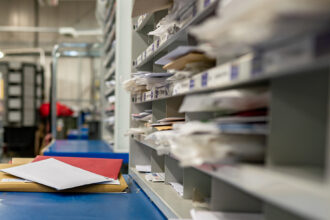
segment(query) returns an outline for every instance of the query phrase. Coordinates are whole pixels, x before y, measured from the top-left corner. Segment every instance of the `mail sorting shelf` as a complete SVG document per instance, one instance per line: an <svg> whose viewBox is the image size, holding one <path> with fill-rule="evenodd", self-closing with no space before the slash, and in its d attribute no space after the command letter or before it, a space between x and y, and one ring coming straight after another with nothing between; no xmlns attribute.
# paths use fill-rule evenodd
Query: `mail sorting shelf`
<svg viewBox="0 0 330 220"><path fill-rule="evenodd" d="M299 56L286 57L274 66L263 65L262 75L255 78L233 81L206 87L196 88L197 83L196 78L190 78L187 91L174 96L166 95L162 97L147 97L147 93L139 99L132 100L131 113L139 113L145 110L152 109L152 122L168 117L185 117L187 121L197 120L202 121L214 117L202 113L179 115L179 109L183 97L192 93L201 93L258 86L265 86L269 88L272 97L270 101L270 132L266 143L265 164L238 164L230 165L222 163L209 165L209 167L179 167L180 161L171 155L157 155L157 146L151 145L144 139L131 138L130 147L131 154L129 171L132 176L168 218L190 218L189 210L195 208L193 202L203 197L206 202L202 207L208 206L210 211L237 212L235 213L250 212L257 213L266 219L329 219L329 167L327 162L329 158L325 152L329 152L328 135L329 75L329 60L326 53L316 57L306 60ZM138 39L133 42L133 59L140 61L134 63L137 71L146 71L157 72L162 71L159 66L154 65L154 61L171 51L179 45L196 45L183 28L154 50L147 50L150 46L146 36L140 33L132 33ZM267 41L262 47L268 56L284 50L288 52L294 42L303 45L304 37L308 35L320 36L324 33L307 33L293 39L284 40L272 48ZM137 172L135 165L151 165L151 172L160 172L165 173L165 183L153 183L145 180L145 174ZM176 182L183 185L183 197L178 196L174 190L167 183ZM138 122L131 120L131 128L139 127ZM224 61L219 57L217 64L222 65ZM140 54L146 54L143 60L139 60ZM211 14L207 9L201 15ZM198 75L202 81L203 77L204 73ZM193 19L185 28L194 23ZM307 55L300 52L299 55ZM290 57L289 61L284 59Z"/></svg>
<svg viewBox="0 0 330 220"><path fill-rule="evenodd" d="M116 153L112 150L110 145L105 142L101 140L57 140L47 148L44 152L44 156L56 156L79 157L102 158L123 159L123 164L128 164L128 160L129 158L128 153Z"/></svg>
<svg viewBox="0 0 330 220"><path fill-rule="evenodd" d="M108 123L109 116L107 110L110 105L115 105L115 103L110 103L108 99L110 95L115 96L115 90L111 90L107 87L105 82L115 80L116 60L116 48L115 43L117 34L116 31L117 4L116 0L109 0L107 6L107 11L106 18L103 25L104 41L104 48L102 56L102 62L103 64L102 68L101 81L101 96L102 94L101 100L102 118L101 122L102 126L101 125L102 131L102 139L109 143L113 143L114 137L114 127L115 123Z"/></svg>
<svg viewBox="0 0 330 220"><path fill-rule="evenodd" d="M20 219L30 220L47 219L75 219L77 220L84 219L150 219L161 220L166 219L158 209L143 192L140 188L128 175L123 175L129 186L129 191L126 193L84 193L79 194L67 193L43 193L21 192L0 192L1 201L0 206L0 218L13 220Z"/></svg>

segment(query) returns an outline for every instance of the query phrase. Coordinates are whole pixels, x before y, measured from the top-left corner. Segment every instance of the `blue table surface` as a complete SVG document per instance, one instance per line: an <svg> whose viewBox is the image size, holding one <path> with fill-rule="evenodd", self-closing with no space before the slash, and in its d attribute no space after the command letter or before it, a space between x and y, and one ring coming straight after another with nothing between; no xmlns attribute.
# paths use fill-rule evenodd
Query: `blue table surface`
<svg viewBox="0 0 330 220"><path fill-rule="evenodd" d="M21 192L0 192L0 219L21 220L57 219L64 220L79 220L112 219L117 220L126 219L147 220L151 219L158 220L162 220L167 219L150 200L133 180L129 176L125 175L124 176L129 186L129 193L93 193L87 194L83 193L79 194L67 193L43 193Z"/></svg>
<svg viewBox="0 0 330 220"><path fill-rule="evenodd" d="M44 153L45 156L57 156L80 157L85 157L104 158L123 159L123 163L128 164L128 153L115 153L107 143L101 140L56 140L55 143L50 146Z"/></svg>

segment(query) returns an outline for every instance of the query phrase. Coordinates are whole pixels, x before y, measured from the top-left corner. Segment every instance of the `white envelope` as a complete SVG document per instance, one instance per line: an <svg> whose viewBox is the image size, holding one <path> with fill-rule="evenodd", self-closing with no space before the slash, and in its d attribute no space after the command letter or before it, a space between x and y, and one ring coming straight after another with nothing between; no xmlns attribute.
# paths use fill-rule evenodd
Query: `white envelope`
<svg viewBox="0 0 330 220"><path fill-rule="evenodd" d="M136 165L136 170L139 172L148 172L146 173L151 172L151 165Z"/></svg>
<svg viewBox="0 0 330 220"><path fill-rule="evenodd" d="M2 169L1 171L21 178L35 182L54 188L58 190L62 190L76 187L91 184L103 182L113 180L110 178L106 177L84 170L70 165L52 158L40 161L10 168Z"/></svg>
<svg viewBox="0 0 330 220"><path fill-rule="evenodd" d="M156 61L155 64L160 65L165 65L176 59L185 55L191 52L203 52L196 46L178 46L178 47L167 54Z"/></svg>
<svg viewBox="0 0 330 220"><path fill-rule="evenodd" d="M256 213L246 213L242 212L240 213L220 212L211 211L199 210L192 209L190 212L191 216L192 216L192 220L205 220L203 219L212 220L243 220L241 219L248 220L265 220L264 216L262 214Z"/></svg>

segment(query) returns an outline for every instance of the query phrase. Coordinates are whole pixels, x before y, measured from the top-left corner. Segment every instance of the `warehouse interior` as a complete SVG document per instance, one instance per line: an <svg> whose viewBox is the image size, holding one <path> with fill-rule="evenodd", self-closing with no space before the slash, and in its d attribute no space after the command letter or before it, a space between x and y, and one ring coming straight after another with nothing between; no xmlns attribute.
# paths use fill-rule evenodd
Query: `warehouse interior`
<svg viewBox="0 0 330 220"><path fill-rule="evenodd" d="M330 0L58 0L0 0L0 219L84 219L227 220L287 220L330 219L330 150L329 144L330 32Z"/></svg>

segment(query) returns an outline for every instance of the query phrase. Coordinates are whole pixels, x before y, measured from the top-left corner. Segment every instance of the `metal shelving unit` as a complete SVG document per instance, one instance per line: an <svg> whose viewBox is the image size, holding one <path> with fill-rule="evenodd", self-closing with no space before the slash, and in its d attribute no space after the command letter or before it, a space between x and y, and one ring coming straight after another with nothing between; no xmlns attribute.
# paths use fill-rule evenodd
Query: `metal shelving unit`
<svg viewBox="0 0 330 220"><path fill-rule="evenodd" d="M167 117L183 116L179 111L183 98L193 94L208 94L212 92L241 88L267 87L271 94L269 119L269 131L263 163L240 163L228 164L220 163L204 164L200 166L180 167L180 161L171 152L159 155L157 144L145 139L145 135L133 135L130 139L130 158L129 173L150 198L168 218L191 218L190 209L201 207L207 210L237 213L256 213L266 220L289 219L328 219L330 215L328 207L330 203L329 155L328 136L329 118L328 108L329 102L330 54L329 50L321 55L307 60L279 65L275 69L269 70L262 69L258 74L241 75L236 73L235 77L231 77L231 66L240 62L235 56L225 61L220 56L217 62L217 66L186 79L169 84L164 91L146 91L131 95L131 113L136 114L152 108L152 122ZM214 15L218 1L197 0L196 4L206 4L205 8L194 16L179 31L162 42L155 38L151 40L147 33L152 30L164 14L163 10L133 20L136 25L133 34L133 70L139 71L162 72L161 67L154 64L159 58L180 45L196 45L196 42L189 33L190 27L197 24ZM280 48L289 48L293 44L309 36L314 39L313 34L327 33L327 29L306 29L306 33L295 34L258 45L251 49L263 49L264 54ZM165 173L165 182L148 182L144 175L136 170L136 165L150 165L153 173ZM182 184L184 189L183 197L179 196L168 183L175 182ZM130 124L133 129L142 124L131 119ZM174 91L173 87L179 82L181 91ZM211 76L222 73L223 77L216 80ZM187 122L191 120L189 113L183 113ZM246 55L246 48L242 49L239 56ZM202 118L202 113L191 118ZM228 71L223 70L226 64Z"/></svg>
<svg viewBox="0 0 330 220"><path fill-rule="evenodd" d="M188 43L188 38L187 40L188 32L188 28L199 23L204 19L211 14L213 14L215 11L216 6L217 2L215 1L211 2L210 0L211 3L205 7L205 9L198 14L196 15L189 21L176 33L167 37L166 41L165 42L161 44L159 39L158 39L154 42L153 43L155 46L152 53L148 56L146 57L139 63L136 61L134 62L135 66L135 68L140 69L148 68L147 65L152 64L157 59L164 55L164 53L166 53L170 51L174 48L179 45L187 45ZM162 17L164 14L162 13L158 16ZM142 54L142 57L145 52L144 50ZM160 19L156 19L155 21L159 20ZM158 15L153 15L156 16Z"/></svg>
<svg viewBox="0 0 330 220"><path fill-rule="evenodd" d="M112 144L114 141L114 123L109 123L110 118L112 118L114 114L114 111L111 111L111 115L107 110L111 105L115 105L115 103L109 103L109 96L114 96L115 92L115 88L108 88L106 84L107 81L115 80L115 74L116 60L115 56L116 52L116 18L117 4L116 0L109 0L107 6L107 13L105 17L105 21L103 26L104 40L103 54L102 59L102 66L103 72L101 81L103 90L101 96L102 101L103 105L102 114L102 139Z"/></svg>

